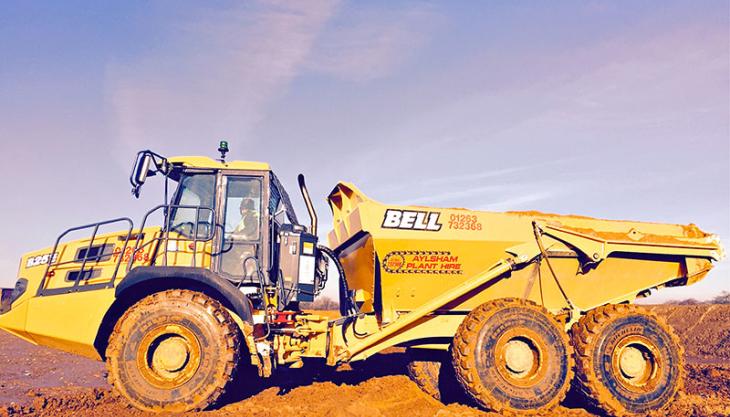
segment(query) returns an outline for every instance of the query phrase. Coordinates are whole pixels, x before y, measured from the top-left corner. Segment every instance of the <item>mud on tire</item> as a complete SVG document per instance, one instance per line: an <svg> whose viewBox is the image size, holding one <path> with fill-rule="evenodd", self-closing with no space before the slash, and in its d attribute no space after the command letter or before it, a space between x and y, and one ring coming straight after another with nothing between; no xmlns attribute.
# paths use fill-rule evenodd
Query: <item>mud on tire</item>
<svg viewBox="0 0 730 417"><path fill-rule="evenodd" d="M671 403L683 386L684 373L683 354L680 340L669 326L654 314L634 305L619 304L602 306L588 312L571 330L572 341L576 351L576 389L588 403L613 416L635 416L662 409Z"/></svg>
<svg viewBox="0 0 730 417"><path fill-rule="evenodd" d="M420 389L430 396L437 400L441 400L441 394L439 388L439 375L442 365L441 361L433 360L427 360L424 358L419 358L417 352L413 352L411 348L407 353L409 357L406 369L409 377Z"/></svg>
<svg viewBox="0 0 730 417"><path fill-rule="evenodd" d="M433 398L444 403L461 402L468 402L466 395L456 378L453 367L451 364L451 356L450 352L427 349L421 349L409 348L406 353L407 357L407 363L406 367L407 373L411 380L415 382L421 390Z"/></svg>
<svg viewBox="0 0 730 417"><path fill-rule="evenodd" d="M228 312L220 303L202 293L186 290L170 290L150 295L129 308L116 324L106 351L109 383L134 406L143 410L177 412L203 409L214 403L223 393L236 370L239 359L240 332Z"/></svg>
<svg viewBox="0 0 730 417"><path fill-rule="evenodd" d="M470 312L459 327L453 341L452 358L457 378L469 395L482 407L508 415L528 415L543 414L558 405L564 398L569 388L573 374L573 355L568 336L555 318L542 307L526 300L510 298L489 301Z"/></svg>

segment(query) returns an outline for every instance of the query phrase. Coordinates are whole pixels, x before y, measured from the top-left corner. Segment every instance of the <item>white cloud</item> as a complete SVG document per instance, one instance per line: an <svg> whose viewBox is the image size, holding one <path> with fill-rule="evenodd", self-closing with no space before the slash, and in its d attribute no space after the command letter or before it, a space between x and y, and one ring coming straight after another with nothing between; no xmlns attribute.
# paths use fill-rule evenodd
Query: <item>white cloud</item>
<svg viewBox="0 0 730 417"><path fill-rule="evenodd" d="M267 108L274 99L285 92L288 85L298 74L322 28L337 9L336 0L320 0L303 3L263 2L222 11L201 11L189 19L178 22L147 56L109 65L106 90L119 145L124 148L125 162L129 153L143 147L149 147L151 142L174 142L175 153L194 150L197 141L218 137L244 139L264 116Z"/></svg>
<svg viewBox="0 0 730 417"><path fill-rule="evenodd" d="M525 207L526 204L555 198L560 193L550 190L541 190L539 191L527 192L519 195L501 199L501 200L488 203L478 208L478 210L494 211L517 210Z"/></svg>
<svg viewBox="0 0 730 417"><path fill-rule="evenodd" d="M435 15L428 5L421 4L398 10L377 10L356 8L349 13L343 12L345 16L322 33L321 41L308 60L305 67L313 72L325 74L352 81L367 81L389 75L417 53L428 38L429 28L434 25Z"/></svg>
<svg viewBox="0 0 730 417"><path fill-rule="evenodd" d="M413 198L399 201L394 203L396 205L416 205L425 204L434 205L441 204L447 201L469 198L487 193L494 193L507 190L510 186L500 184L498 185L490 185L478 187L468 187L460 189L456 189L455 187L450 187L448 191L428 194L422 197Z"/></svg>
<svg viewBox="0 0 730 417"><path fill-rule="evenodd" d="M437 177L425 180L424 184L432 185L443 184L451 184L459 182L473 181L501 177L505 177L520 173L534 173L551 166L562 165L579 159L579 156L575 156L541 161L529 164L514 166L508 168L496 169L465 174Z"/></svg>

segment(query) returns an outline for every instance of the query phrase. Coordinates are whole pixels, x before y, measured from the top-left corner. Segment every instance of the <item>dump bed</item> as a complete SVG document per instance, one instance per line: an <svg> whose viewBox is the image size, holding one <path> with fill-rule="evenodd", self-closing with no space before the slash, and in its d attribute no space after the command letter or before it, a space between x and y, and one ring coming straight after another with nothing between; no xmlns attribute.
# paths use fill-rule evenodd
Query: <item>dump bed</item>
<svg viewBox="0 0 730 417"><path fill-rule="evenodd" d="M582 216L549 214L531 211L498 213L463 209L384 205L368 198L351 183L339 183L328 197L334 219L329 241L342 262L350 289L356 291L364 312L376 312L383 322L388 322L480 272L500 259L507 257L522 245L536 245L536 234L545 248L548 259L513 272L510 277L487 284L476 293L468 295L448 306L449 311L467 311L490 299L505 297L525 297L544 305L555 313L572 305L583 312L606 303L630 302L656 288L691 284L703 278L723 253L716 236L704 232L696 226L596 219Z"/></svg>

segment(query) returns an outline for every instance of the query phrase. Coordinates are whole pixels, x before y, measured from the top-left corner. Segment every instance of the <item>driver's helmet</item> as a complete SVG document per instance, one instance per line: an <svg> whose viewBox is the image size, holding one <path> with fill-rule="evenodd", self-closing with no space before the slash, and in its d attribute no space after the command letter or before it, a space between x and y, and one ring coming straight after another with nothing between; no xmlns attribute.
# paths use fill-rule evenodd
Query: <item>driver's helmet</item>
<svg viewBox="0 0 730 417"><path fill-rule="evenodd" d="M243 198L240 204L240 211L242 215L253 213L256 211L256 204L253 198Z"/></svg>

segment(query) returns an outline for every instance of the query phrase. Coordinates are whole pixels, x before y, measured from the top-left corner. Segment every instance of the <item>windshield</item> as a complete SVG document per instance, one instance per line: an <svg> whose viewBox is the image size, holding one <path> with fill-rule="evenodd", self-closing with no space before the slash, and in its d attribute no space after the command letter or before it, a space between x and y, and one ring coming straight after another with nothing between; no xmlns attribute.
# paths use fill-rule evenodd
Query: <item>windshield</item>
<svg viewBox="0 0 730 417"><path fill-rule="evenodd" d="M215 174L185 174L181 179L174 203L175 206L194 206L192 207L177 207L173 208L170 220L170 230L187 237L192 237L197 223L198 237L200 239L205 238L212 229L215 188ZM199 211L194 207L200 207L203 208Z"/></svg>

